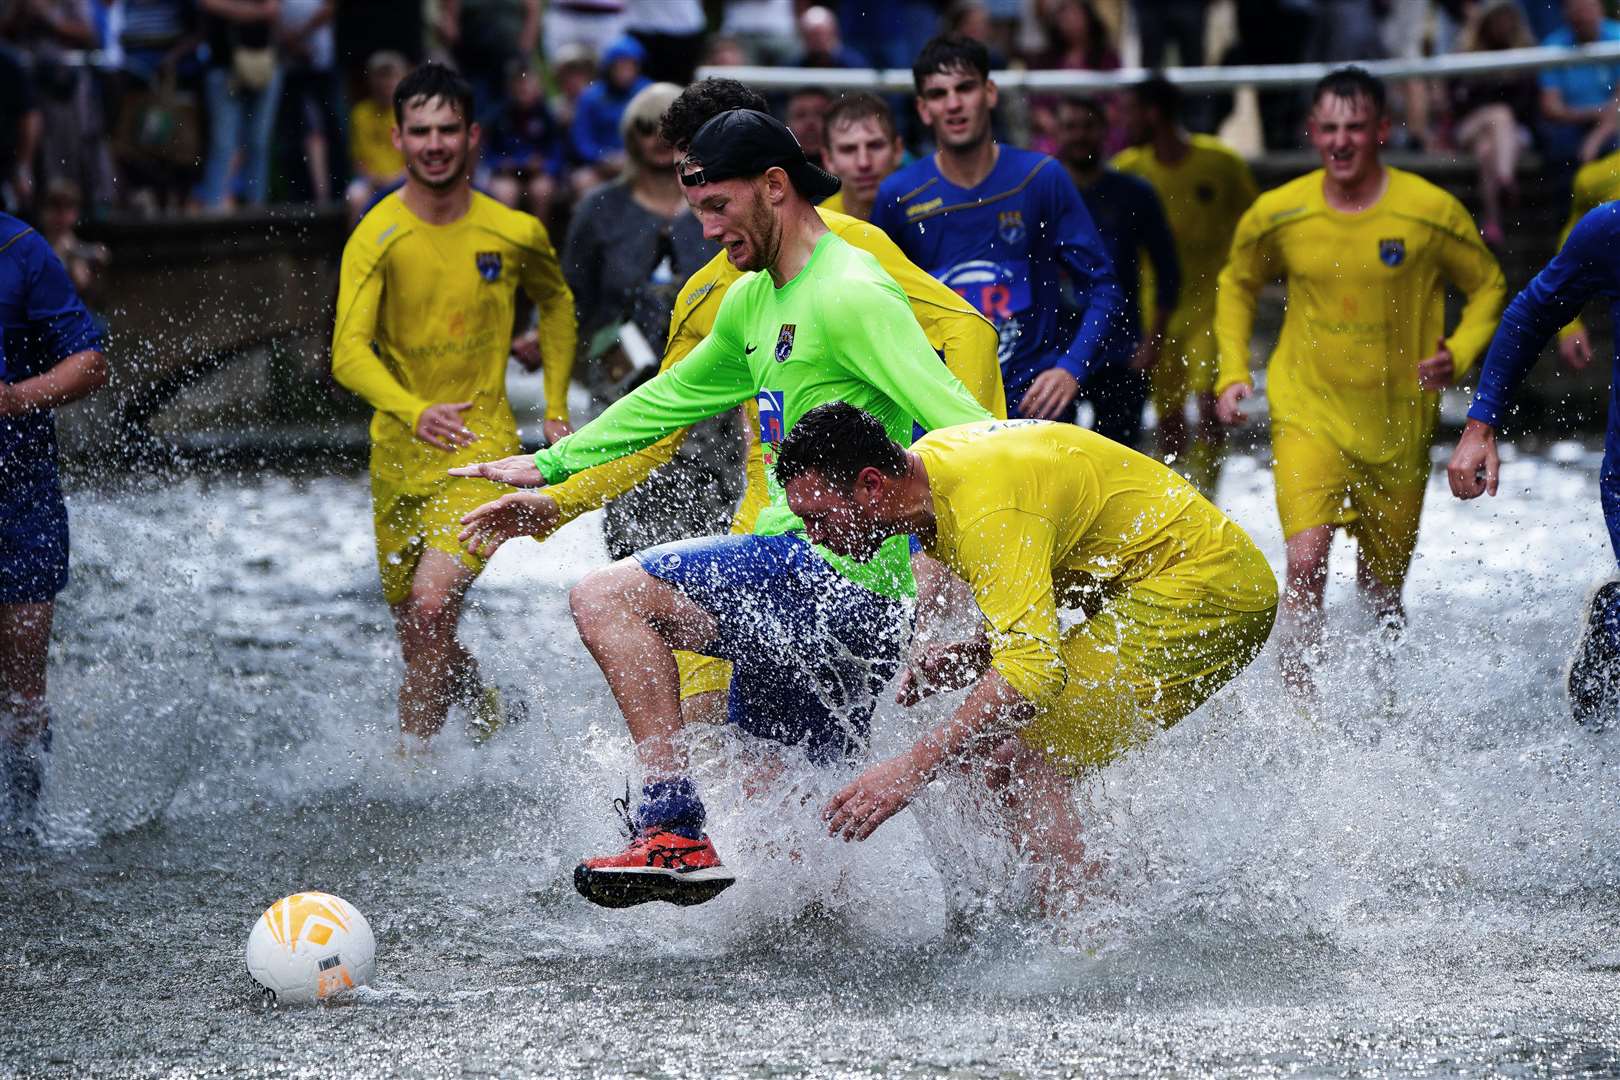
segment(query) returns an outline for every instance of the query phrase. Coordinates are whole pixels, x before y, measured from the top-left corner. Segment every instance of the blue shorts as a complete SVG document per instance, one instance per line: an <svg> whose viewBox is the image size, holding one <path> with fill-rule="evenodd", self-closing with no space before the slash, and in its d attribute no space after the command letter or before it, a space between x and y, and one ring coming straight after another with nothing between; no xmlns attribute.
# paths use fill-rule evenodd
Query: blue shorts
<svg viewBox="0 0 1620 1080"><path fill-rule="evenodd" d="M16 474L0 471L0 603L13 604L50 602L65 586L68 579L69 517L53 470L33 471L18 484Z"/></svg>
<svg viewBox="0 0 1620 1080"><path fill-rule="evenodd" d="M702 653L730 661L734 668L728 698L728 720L745 732L789 744L802 744L812 760L826 765L847 759L866 747L877 696L897 672L911 632L906 604L870 591L839 574L799 535L732 535L693 539L650 548L635 556L648 574L672 585L715 618L719 632Z"/></svg>

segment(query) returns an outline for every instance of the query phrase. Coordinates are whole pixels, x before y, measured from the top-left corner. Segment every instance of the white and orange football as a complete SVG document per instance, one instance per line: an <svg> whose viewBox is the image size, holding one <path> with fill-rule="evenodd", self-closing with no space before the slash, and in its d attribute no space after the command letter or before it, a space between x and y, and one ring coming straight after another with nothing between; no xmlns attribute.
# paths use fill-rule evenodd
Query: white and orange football
<svg viewBox="0 0 1620 1080"><path fill-rule="evenodd" d="M368 984L375 970L375 939L367 921L357 909L337 896L320 892L299 892L276 902L263 913L253 927L246 946L246 961L249 973L279 1004L304 1004L317 1002Z"/></svg>

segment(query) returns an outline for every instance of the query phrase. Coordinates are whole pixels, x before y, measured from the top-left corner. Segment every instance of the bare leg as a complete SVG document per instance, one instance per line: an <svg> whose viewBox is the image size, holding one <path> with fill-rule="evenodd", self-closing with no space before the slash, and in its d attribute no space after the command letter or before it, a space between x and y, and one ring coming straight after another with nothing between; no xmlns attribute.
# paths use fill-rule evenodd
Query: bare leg
<svg viewBox="0 0 1620 1080"><path fill-rule="evenodd" d="M1082 824L1074 802L1073 781L1053 767L1041 752L1016 737L1005 740L993 751L984 778L1018 846L1042 871L1039 900L1044 911L1054 913L1066 894L1083 903L1083 886L1100 877L1101 863L1087 859Z"/></svg>
<svg viewBox="0 0 1620 1080"><path fill-rule="evenodd" d="M332 196L329 172L328 150L325 135L313 133L305 137L304 148L310 175L312 200L321 206L330 202Z"/></svg>
<svg viewBox="0 0 1620 1080"><path fill-rule="evenodd" d="M1290 690L1303 700L1314 699L1315 690L1306 659L1321 643L1324 617L1324 600L1328 558L1333 536L1333 526L1324 525L1306 529L1286 539L1287 559L1286 582L1281 604L1283 633L1280 638L1280 658L1283 677Z"/></svg>
<svg viewBox="0 0 1620 1080"><path fill-rule="evenodd" d="M702 652L717 632L715 618L672 586L648 574L634 559L627 559L587 575L570 593L570 604L581 638L599 665L623 713L649 781L677 777L686 772L673 738L683 724L679 693L679 676L673 649Z"/></svg>
<svg viewBox="0 0 1620 1080"><path fill-rule="evenodd" d="M19 744L45 733L48 723L46 700L48 646L54 612L54 603L0 604L0 709L10 713L12 722L9 731L0 732Z"/></svg>
<svg viewBox="0 0 1620 1080"><path fill-rule="evenodd" d="M1383 625L1403 626L1406 618L1400 586L1391 586L1379 578L1373 571L1367 560L1364 552L1358 550L1357 561L1357 586L1368 604Z"/></svg>
<svg viewBox="0 0 1620 1080"><path fill-rule="evenodd" d="M454 556L432 548L424 552L413 579L411 595L393 609L406 670L399 694L401 733L428 740L442 728L451 703L473 704L481 685L476 662L456 637L465 594L477 575Z"/></svg>
<svg viewBox="0 0 1620 1080"><path fill-rule="evenodd" d="M1158 446L1161 459L1175 458L1179 461L1186 453L1189 440L1189 431L1184 412L1185 402L1183 401L1168 409L1158 417Z"/></svg>
<svg viewBox="0 0 1620 1080"><path fill-rule="evenodd" d="M723 724L727 718L727 692L716 690L693 695L682 700L680 708L683 724L687 725L700 723Z"/></svg>

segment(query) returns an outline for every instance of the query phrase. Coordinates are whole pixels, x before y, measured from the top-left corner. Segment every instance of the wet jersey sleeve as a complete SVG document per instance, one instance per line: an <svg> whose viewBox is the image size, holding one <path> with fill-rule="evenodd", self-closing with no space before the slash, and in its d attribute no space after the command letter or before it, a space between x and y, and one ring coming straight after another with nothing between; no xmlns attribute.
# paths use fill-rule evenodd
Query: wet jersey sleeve
<svg viewBox="0 0 1620 1080"><path fill-rule="evenodd" d="M1262 286L1278 274L1262 229L1263 218L1258 205L1252 205L1239 221L1227 261L1219 276L1214 327L1218 350L1218 372L1215 391L1218 396L1233 384L1251 382L1250 348L1257 297Z"/></svg>
<svg viewBox="0 0 1620 1080"><path fill-rule="evenodd" d="M53 365L77 353L103 349L103 337L73 286L67 272L45 239L35 232L28 232L18 243L27 246L24 255L27 272L27 290L25 310L29 336L36 338L40 353L49 357Z"/></svg>
<svg viewBox="0 0 1620 1080"><path fill-rule="evenodd" d="M1455 360L1454 381L1458 381L1475 363L1490 341L1506 298L1506 285L1498 262L1482 241L1471 217L1459 202L1452 199L1448 218L1441 232L1440 267L1446 279L1465 293L1467 300L1456 327L1446 340Z"/></svg>
<svg viewBox="0 0 1620 1080"><path fill-rule="evenodd" d="M1061 633L1052 572L1056 538L1055 525L1044 517L1015 509L994 510L962 529L953 564L972 589L983 615L991 653L991 665L1022 697L1039 706L1058 698L1069 678L1061 653Z"/></svg>
<svg viewBox="0 0 1620 1080"><path fill-rule="evenodd" d="M407 390L382 361L373 346L383 296L384 254L356 231L345 246L340 275L340 287L332 347L332 371L335 381L362 397L374 409L397 419L413 432L421 413L433 403Z"/></svg>
<svg viewBox="0 0 1620 1080"><path fill-rule="evenodd" d="M738 294L728 291L713 331L681 363L673 365L617 402L584 427L535 455L536 464L548 483L558 483L579 472L625 456L698 421L719 414L747 399L757 390L743 355L741 338L735 329L732 302Z"/></svg>
<svg viewBox="0 0 1620 1080"><path fill-rule="evenodd" d="M577 326L573 294L563 276L556 252L543 225L535 220L532 232L525 246L521 282L525 294L536 304L539 313L538 332L546 400L545 417L549 420L568 420L567 393L574 365L577 345Z"/></svg>
<svg viewBox="0 0 1620 1080"><path fill-rule="evenodd" d="M1500 321L1485 358L1469 417L1497 427L1513 395L1548 341L1591 298L1598 295L1616 296L1615 260L1620 254L1620 202L1602 205L1579 221L1560 251L1509 304Z"/></svg>

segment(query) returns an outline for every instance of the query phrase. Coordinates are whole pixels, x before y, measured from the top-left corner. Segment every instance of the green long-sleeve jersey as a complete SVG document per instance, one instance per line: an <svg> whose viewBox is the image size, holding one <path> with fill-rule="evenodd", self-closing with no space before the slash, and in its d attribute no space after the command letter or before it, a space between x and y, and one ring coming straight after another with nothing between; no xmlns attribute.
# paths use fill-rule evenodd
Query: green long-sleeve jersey
<svg viewBox="0 0 1620 1080"><path fill-rule="evenodd" d="M818 405L841 400L875 415L899 444L910 446L914 423L929 430L993 418L943 364L914 318L904 292L873 258L829 232L820 239L802 272L778 289L766 273L747 274L729 289L710 335L682 361L614 404L589 425L536 455L536 463L549 484L647 446L670 432L726 410L751 397L757 398L772 504L760 514L755 532L771 535L802 530L771 470L777 447L801 415ZM907 538L891 538L869 563L858 563L821 548L817 550L839 571L870 590L900 598L914 594Z"/></svg>

